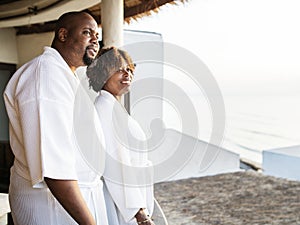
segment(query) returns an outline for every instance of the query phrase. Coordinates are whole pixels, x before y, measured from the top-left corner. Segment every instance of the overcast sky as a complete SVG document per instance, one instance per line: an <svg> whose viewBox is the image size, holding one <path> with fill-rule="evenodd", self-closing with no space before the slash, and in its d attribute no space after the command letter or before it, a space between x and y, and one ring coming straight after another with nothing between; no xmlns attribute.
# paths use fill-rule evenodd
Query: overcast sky
<svg viewBox="0 0 300 225"><path fill-rule="evenodd" d="M223 91L228 93L273 94L300 94L300 39L300 2L295 0L191 0L184 4L163 6L157 14L134 21L129 25L125 25L125 29L144 30L157 32L162 34L164 41L176 44L193 52L208 66Z"/></svg>

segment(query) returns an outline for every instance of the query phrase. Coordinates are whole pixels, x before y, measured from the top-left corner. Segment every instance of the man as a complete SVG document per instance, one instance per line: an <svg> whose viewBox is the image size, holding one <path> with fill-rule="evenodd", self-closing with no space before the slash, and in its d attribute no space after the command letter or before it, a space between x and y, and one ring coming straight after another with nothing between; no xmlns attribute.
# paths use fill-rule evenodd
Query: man
<svg viewBox="0 0 300 225"><path fill-rule="evenodd" d="M71 12L63 15L58 19L53 42L51 47L45 47L44 53L21 67L13 76L9 82L4 93L5 103L10 122L10 142L15 158L14 164L11 170L11 177L9 195L12 214L15 225L21 224L40 225L61 225L71 224L94 225L107 225L107 221L100 177L101 174L95 172L87 162L78 146L75 129L76 123L74 111L76 98L80 84L75 72L78 67L89 65L96 56L99 49L98 40L97 23L89 14L82 12Z"/></svg>

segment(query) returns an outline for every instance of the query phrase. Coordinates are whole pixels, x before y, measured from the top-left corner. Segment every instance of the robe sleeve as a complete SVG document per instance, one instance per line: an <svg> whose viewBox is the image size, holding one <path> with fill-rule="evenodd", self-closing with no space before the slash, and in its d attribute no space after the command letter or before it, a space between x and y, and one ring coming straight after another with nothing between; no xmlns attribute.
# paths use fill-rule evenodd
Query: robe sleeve
<svg viewBox="0 0 300 225"><path fill-rule="evenodd" d="M76 83L75 79L67 68L55 61L45 61L41 61L32 75L36 78L36 82L35 89L30 91L36 93L29 95L32 97L27 100L25 95L20 99L19 106L19 113L20 117L27 162L29 169L30 177L33 187L44 187L43 181L45 177L56 179L65 179L76 180L74 149L75 149L74 138L72 135L73 123L73 115L74 93L76 90Z"/></svg>

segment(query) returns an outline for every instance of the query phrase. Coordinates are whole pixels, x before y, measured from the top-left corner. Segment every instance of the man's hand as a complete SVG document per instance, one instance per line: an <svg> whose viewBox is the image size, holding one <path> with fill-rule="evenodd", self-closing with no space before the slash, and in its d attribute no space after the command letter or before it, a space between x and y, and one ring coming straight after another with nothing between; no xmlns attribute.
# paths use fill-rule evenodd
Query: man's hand
<svg viewBox="0 0 300 225"><path fill-rule="evenodd" d="M80 191L78 184L76 180L60 180L48 178L45 177L45 181L47 185L51 192L64 208L78 224L83 225L96 225L95 220L87 206L85 201Z"/></svg>

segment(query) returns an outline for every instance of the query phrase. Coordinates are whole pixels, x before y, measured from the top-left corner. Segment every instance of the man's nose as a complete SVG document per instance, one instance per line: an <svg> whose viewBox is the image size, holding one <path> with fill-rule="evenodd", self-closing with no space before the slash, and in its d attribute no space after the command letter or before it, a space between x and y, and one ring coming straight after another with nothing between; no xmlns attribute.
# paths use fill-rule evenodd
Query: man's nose
<svg viewBox="0 0 300 225"><path fill-rule="evenodd" d="M95 44L99 45L98 40L98 36L96 34L92 34L91 37L91 41L94 45Z"/></svg>

